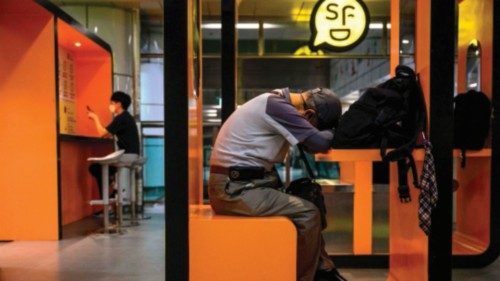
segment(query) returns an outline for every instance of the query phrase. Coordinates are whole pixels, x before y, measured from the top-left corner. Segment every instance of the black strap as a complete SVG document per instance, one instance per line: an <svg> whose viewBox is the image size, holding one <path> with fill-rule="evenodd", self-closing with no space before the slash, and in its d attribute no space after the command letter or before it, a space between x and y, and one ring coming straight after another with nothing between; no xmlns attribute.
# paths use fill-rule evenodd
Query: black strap
<svg viewBox="0 0 500 281"><path fill-rule="evenodd" d="M381 159L385 161L386 160L387 152L388 140L387 136L383 136L381 139L380 150Z"/></svg>
<svg viewBox="0 0 500 281"><path fill-rule="evenodd" d="M414 158L411 153L404 158L397 160L398 174L398 191L401 203L406 203L411 201L411 198L409 190L407 175L409 168L412 171L413 183L416 188L420 188L420 185L418 181L418 175L416 166Z"/></svg>
<svg viewBox="0 0 500 281"><path fill-rule="evenodd" d="M297 145L300 155L300 156L302 160L305 165L306 169L310 179L315 179L314 173L313 172L311 168L303 150L300 146L299 144L298 147Z"/></svg>
<svg viewBox="0 0 500 281"><path fill-rule="evenodd" d="M409 167L411 168L413 179L413 183L415 187L420 189L420 185L418 179L418 175L416 166L414 158L412 154L410 153L408 156L409 163Z"/></svg>
<svg viewBox="0 0 500 281"><path fill-rule="evenodd" d="M401 160L397 160L398 174L398 192L401 204L402 203L406 203L411 202L411 198L409 189L407 181L407 176L408 166L406 160L407 159L399 159Z"/></svg>

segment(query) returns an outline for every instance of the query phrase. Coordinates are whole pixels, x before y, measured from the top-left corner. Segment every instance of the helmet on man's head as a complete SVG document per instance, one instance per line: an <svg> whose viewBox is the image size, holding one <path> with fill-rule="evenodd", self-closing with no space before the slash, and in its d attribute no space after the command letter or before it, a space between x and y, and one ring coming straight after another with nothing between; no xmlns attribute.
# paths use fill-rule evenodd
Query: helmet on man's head
<svg viewBox="0 0 500 281"><path fill-rule="evenodd" d="M334 92L329 89L325 88L315 88L306 92L309 93L309 100L312 100L316 112L318 123L318 129L321 130L336 128L338 124L342 112L340 99L336 95Z"/></svg>

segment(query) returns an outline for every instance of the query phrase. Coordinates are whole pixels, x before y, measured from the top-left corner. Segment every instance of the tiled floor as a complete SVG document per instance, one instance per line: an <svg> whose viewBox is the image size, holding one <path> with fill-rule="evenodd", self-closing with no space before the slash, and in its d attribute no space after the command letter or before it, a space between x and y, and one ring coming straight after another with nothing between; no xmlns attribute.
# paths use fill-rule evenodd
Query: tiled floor
<svg viewBox="0 0 500 281"><path fill-rule="evenodd" d="M165 264L164 219L162 208L147 209L152 219L143 221L140 226L126 229L127 233L123 235L116 235L108 236L101 234L95 234L71 238L53 242L34 242L24 241L20 242L0 243L0 281L78 281L82 280L125 281L160 281L165 279L164 264Z"/></svg>
<svg viewBox="0 0 500 281"><path fill-rule="evenodd" d="M146 212L151 215L152 219L143 221L139 227L127 228L125 235L117 235L107 236L100 234L94 234L86 236L76 236L59 241L49 242L20 242L0 243L0 281L82 281L86 280L119 281L165 281L164 263L165 257L164 245L164 218L162 205L150 209ZM489 266L481 269L453 270L453 281L487 281L500 280L500 259ZM341 273L350 281L386 281L388 269L340 269Z"/></svg>

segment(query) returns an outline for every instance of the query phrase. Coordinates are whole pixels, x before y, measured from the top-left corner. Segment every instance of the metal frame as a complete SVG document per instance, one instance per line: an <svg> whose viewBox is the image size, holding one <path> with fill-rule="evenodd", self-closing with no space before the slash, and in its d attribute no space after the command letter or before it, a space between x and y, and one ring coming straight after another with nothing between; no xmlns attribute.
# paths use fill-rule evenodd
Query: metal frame
<svg viewBox="0 0 500 281"><path fill-rule="evenodd" d="M431 232L429 236L428 265L429 280L451 280L452 235L453 173L453 105L454 79L454 60L455 32L450 32L450 28L455 28L455 20L456 0L443 0L441 1L431 1L430 70L430 139L433 145L432 152L434 156L436 169L436 177L439 195L438 203L432 214L432 221Z"/></svg>
<svg viewBox="0 0 500 281"><path fill-rule="evenodd" d="M235 0L221 0L221 20L222 28L221 33L221 68L224 72L221 78L221 85L222 107L221 114L222 122L223 124L236 108L237 78L237 36L236 26L237 20L237 6Z"/></svg>
<svg viewBox="0 0 500 281"><path fill-rule="evenodd" d="M188 11L189 1L166 0L164 4L164 22L169 22L165 26L164 44L166 53L164 78L165 82L164 93L165 140L169 143L165 147L165 246L166 254L165 263L166 281L180 281L189 280L189 240L188 207L188 95L188 20Z"/></svg>

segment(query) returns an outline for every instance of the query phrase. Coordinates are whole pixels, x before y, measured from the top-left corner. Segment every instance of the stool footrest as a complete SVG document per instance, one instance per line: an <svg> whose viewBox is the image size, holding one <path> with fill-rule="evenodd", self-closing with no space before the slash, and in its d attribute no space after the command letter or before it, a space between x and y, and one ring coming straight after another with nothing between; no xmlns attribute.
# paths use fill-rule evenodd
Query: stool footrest
<svg viewBox="0 0 500 281"><path fill-rule="evenodd" d="M99 205L105 205L104 202L104 200L92 200L88 203L92 206ZM106 205L114 204L116 203L116 199L109 199L108 204Z"/></svg>

